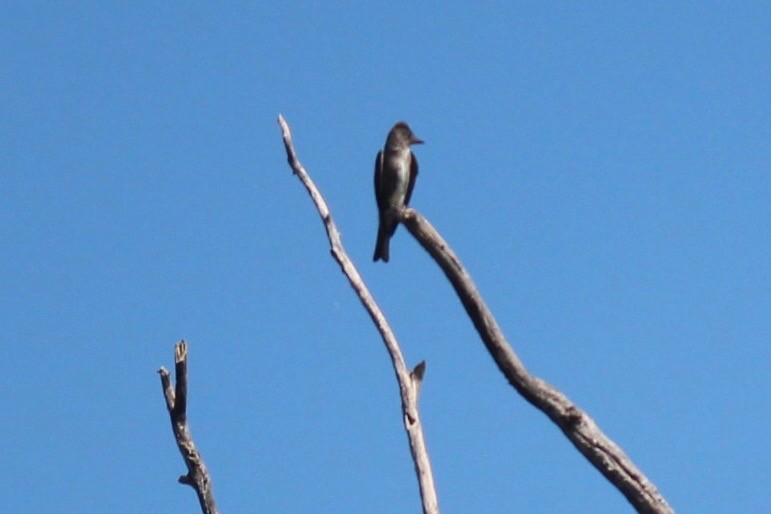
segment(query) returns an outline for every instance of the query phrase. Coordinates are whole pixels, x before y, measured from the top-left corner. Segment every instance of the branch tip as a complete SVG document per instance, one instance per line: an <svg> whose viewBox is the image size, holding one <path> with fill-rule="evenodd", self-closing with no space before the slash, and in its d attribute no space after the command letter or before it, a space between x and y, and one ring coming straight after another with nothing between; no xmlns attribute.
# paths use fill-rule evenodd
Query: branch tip
<svg viewBox="0 0 771 514"><path fill-rule="evenodd" d="M175 345L175 363L179 363L187 359L187 346L186 341L182 340Z"/></svg>
<svg viewBox="0 0 771 514"><path fill-rule="evenodd" d="M422 382L426 369L426 361L424 360L417 364L410 374L413 379L419 382Z"/></svg>

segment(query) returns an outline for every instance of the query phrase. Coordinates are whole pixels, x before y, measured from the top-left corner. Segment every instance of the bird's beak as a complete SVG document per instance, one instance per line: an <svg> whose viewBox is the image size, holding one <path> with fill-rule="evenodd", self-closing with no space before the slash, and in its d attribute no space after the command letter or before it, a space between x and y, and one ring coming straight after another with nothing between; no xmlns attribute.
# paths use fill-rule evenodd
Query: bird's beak
<svg viewBox="0 0 771 514"><path fill-rule="evenodd" d="M413 136L413 137L410 142L410 144L424 144L424 141L418 138Z"/></svg>

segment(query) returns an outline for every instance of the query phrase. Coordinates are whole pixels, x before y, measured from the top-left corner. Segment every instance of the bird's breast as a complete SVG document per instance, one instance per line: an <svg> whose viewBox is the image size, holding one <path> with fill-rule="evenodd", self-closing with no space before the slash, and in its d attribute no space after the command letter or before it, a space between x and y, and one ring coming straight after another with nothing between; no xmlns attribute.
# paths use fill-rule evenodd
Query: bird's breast
<svg viewBox="0 0 771 514"><path fill-rule="evenodd" d="M388 204L394 206L403 204L409 182L410 164L411 155L409 149L405 152L389 152L384 156L382 182L382 190L386 195Z"/></svg>

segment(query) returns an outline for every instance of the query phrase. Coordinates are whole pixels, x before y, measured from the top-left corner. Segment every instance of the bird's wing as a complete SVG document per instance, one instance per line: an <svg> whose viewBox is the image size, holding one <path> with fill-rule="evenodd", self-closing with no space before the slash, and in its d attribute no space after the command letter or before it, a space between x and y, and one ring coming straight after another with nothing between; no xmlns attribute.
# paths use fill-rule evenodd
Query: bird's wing
<svg viewBox="0 0 771 514"><path fill-rule="evenodd" d="M414 153L411 152L411 160L409 180L405 198L405 205L408 205L413 191L418 173L418 163Z"/></svg>
<svg viewBox="0 0 771 514"><path fill-rule="evenodd" d="M374 182L375 194L378 207L379 211L383 211L385 208L383 195L381 194L381 190L383 162L383 152L381 149L376 156L374 176Z"/></svg>

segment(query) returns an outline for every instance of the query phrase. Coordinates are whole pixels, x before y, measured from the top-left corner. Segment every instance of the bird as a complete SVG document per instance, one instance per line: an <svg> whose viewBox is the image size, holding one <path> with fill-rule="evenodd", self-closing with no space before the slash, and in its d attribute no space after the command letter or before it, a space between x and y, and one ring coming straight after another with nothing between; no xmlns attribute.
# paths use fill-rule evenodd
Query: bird
<svg viewBox="0 0 771 514"><path fill-rule="evenodd" d="M411 149L411 145L424 143L424 141L415 136L406 122L400 120L393 127L388 134L384 148L378 152L375 163L374 182L375 194L378 210L379 223L376 243L373 259L374 263L380 260L388 263L390 256L389 243L398 225L401 209L409 204L418 173L418 162Z"/></svg>

